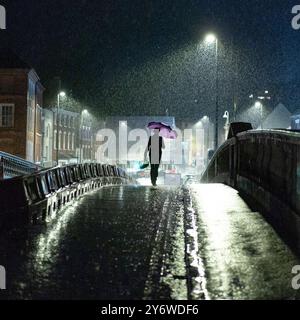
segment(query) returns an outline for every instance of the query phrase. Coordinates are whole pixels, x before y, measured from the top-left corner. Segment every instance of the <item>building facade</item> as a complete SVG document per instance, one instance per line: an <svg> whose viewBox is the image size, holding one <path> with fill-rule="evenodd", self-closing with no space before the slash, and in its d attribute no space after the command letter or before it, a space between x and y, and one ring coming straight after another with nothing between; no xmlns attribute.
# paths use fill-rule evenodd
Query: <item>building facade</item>
<svg viewBox="0 0 300 320"><path fill-rule="evenodd" d="M76 112L69 111L69 110L53 108L52 111L54 116L53 121L53 129L54 127L53 136L53 150L52 157L54 162L60 165L74 163L79 163L78 146L78 138L80 118L80 114Z"/></svg>
<svg viewBox="0 0 300 320"><path fill-rule="evenodd" d="M80 162L84 162L93 161L95 158L95 151L94 145L95 141L94 136L95 127L93 119L94 120L90 113L88 113L85 109L81 114L80 120L79 131L79 160Z"/></svg>
<svg viewBox="0 0 300 320"><path fill-rule="evenodd" d="M20 157L29 161L37 163L41 162L42 158L42 119L43 93L44 89L36 72L30 67L11 52L1 52L0 55L0 150Z"/></svg>
<svg viewBox="0 0 300 320"><path fill-rule="evenodd" d="M52 110L48 109L43 109L43 150L42 165L46 167L52 167L53 165L53 156L54 138L53 133L54 135L54 115Z"/></svg>

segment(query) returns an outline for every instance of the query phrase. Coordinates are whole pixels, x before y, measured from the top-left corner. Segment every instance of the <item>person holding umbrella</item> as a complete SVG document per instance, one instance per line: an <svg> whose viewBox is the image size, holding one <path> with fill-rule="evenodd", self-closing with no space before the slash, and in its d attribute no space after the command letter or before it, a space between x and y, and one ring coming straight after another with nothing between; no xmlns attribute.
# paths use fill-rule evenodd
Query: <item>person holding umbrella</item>
<svg viewBox="0 0 300 320"><path fill-rule="evenodd" d="M154 187L156 187L156 184L158 176L158 172L162 156L162 149L165 149L165 146L163 138L159 135L160 129L154 129L154 133L149 139L148 143L147 150L149 154L149 157L151 168L150 174L151 178L151 182Z"/></svg>
<svg viewBox="0 0 300 320"><path fill-rule="evenodd" d="M147 153L149 153L149 157L151 168L150 174L151 178L151 182L154 187L158 184L156 184L158 176L158 172L161 161L162 155L162 149L165 149L165 145L164 142L163 137L171 139L176 139L177 135L175 131L169 126L160 122L152 122L148 124L148 128L153 130L154 134L150 136L147 147L145 153L145 159ZM145 164L140 168L145 168L149 165Z"/></svg>

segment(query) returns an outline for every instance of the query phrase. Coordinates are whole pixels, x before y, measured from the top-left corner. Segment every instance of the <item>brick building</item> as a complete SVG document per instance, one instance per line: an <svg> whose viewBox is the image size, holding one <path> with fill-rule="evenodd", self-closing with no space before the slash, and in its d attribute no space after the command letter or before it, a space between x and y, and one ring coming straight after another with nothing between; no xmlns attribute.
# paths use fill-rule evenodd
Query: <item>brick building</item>
<svg viewBox="0 0 300 320"><path fill-rule="evenodd" d="M28 65L12 52L8 51L0 51L0 150L23 158L33 162L40 162L42 154L42 119L43 93L44 89L35 70Z"/></svg>

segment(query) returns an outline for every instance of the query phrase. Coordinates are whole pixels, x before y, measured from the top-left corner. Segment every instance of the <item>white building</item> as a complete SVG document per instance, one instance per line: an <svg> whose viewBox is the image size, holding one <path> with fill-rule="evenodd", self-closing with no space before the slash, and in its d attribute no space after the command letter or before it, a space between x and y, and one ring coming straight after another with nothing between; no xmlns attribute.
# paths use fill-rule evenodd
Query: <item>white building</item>
<svg viewBox="0 0 300 320"><path fill-rule="evenodd" d="M54 133L53 120L54 116L52 110L47 109L43 109L43 114L42 118L43 122L42 121L43 129L43 147L42 162L43 166L47 167L51 167L53 164L53 143L54 145L53 138L53 131Z"/></svg>
<svg viewBox="0 0 300 320"><path fill-rule="evenodd" d="M281 103L279 103L272 111L271 113L267 115L263 122L263 129L286 129L290 127L291 125L291 119L292 113Z"/></svg>

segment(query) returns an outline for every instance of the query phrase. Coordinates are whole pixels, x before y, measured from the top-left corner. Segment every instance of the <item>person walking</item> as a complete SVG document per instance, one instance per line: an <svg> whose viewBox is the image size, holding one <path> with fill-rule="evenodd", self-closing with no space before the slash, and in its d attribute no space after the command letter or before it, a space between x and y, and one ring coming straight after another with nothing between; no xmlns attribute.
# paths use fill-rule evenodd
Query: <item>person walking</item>
<svg viewBox="0 0 300 320"><path fill-rule="evenodd" d="M151 182L154 187L158 186L157 185L158 172L161 161L162 155L162 149L165 149L165 146L163 138L159 135L160 131L160 129L154 129L154 133L149 139L148 143L147 150L149 154L149 157L151 168L150 174L151 178Z"/></svg>

